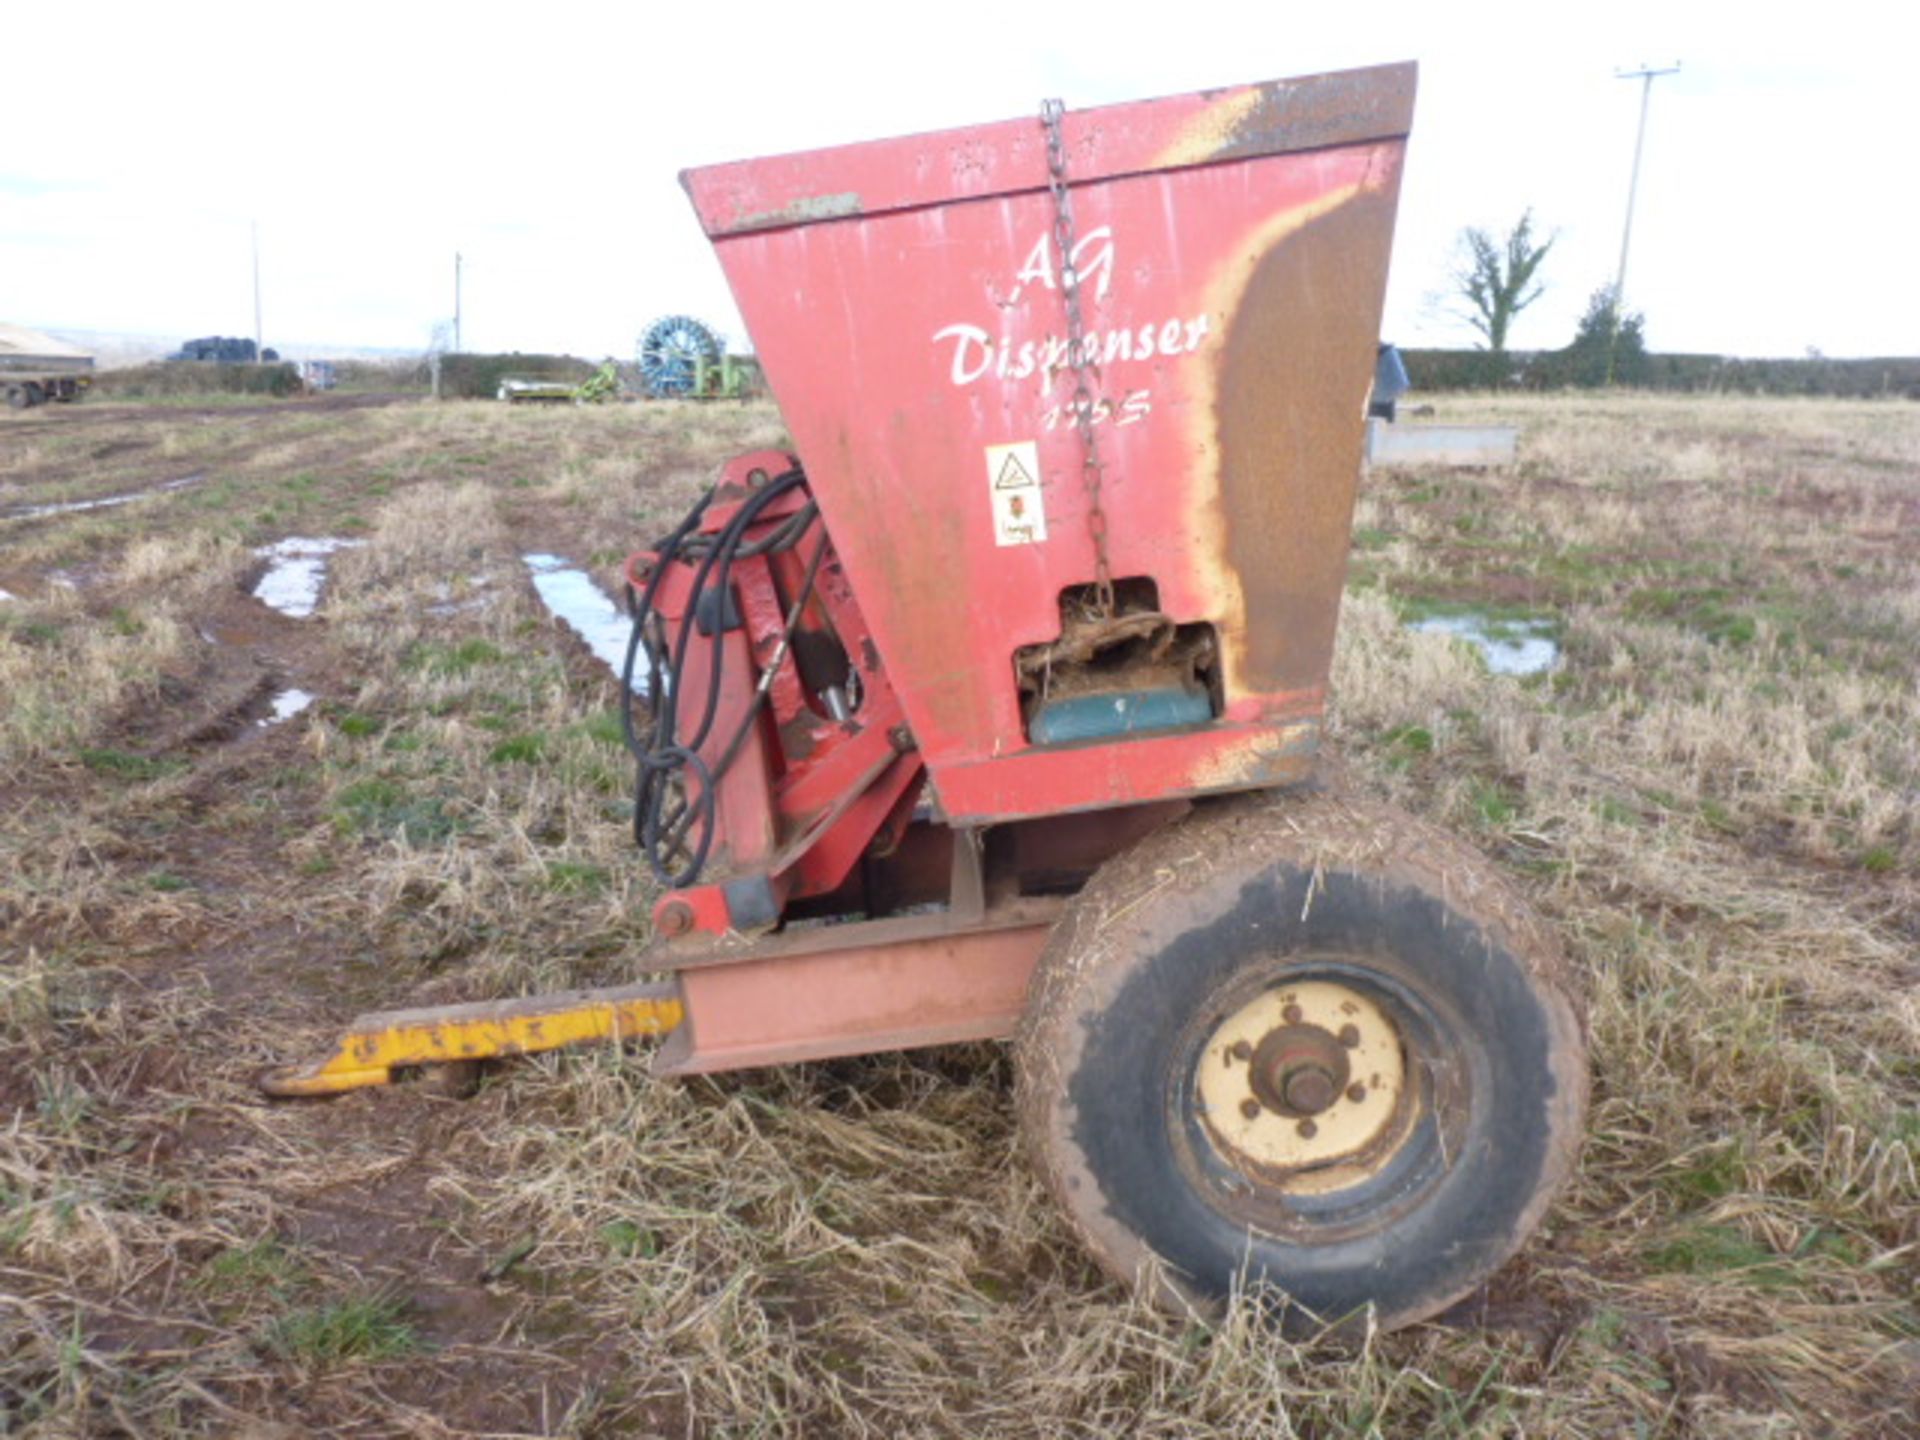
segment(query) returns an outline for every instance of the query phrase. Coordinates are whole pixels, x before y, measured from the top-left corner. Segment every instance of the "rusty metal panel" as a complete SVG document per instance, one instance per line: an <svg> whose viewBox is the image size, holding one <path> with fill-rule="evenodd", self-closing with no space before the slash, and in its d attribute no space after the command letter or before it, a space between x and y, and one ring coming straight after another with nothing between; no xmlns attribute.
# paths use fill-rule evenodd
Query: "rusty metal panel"
<svg viewBox="0 0 1920 1440"><path fill-rule="evenodd" d="M681 178L710 237L729 235L1047 188L1045 145L1033 121L1024 119L689 170ZM1155 170L1405 137L1411 126L1416 74L1412 65L1392 65L1254 84L1077 112L1067 116L1067 140L1077 157L1074 172L1081 183Z"/></svg>
<svg viewBox="0 0 1920 1440"><path fill-rule="evenodd" d="M1012 1035L1024 1008L1030 975L1052 926L1046 923L928 935L814 952L772 953L763 958L683 970L677 975L687 1019L654 1057L654 1073L679 1076Z"/></svg>
<svg viewBox="0 0 1920 1440"><path fill-rule="evenodd" d="M1039 119L693 171L686 182L713 240L946 816L964 823L1271 784L1299 777L1323 707L1414 80L1413 66L1394 66L1069 114L1064 127L1089 358L1096 369L1112 574L1152 580L1160 608L1180 624L1212 624L1220 640L1221 713L1211 727L1114 743L1043 747L1026 740L1011 655L1060 636L1060 594L1094 577L1065 315ZM1001 490L1031 480L1015 509Z"/></svg>

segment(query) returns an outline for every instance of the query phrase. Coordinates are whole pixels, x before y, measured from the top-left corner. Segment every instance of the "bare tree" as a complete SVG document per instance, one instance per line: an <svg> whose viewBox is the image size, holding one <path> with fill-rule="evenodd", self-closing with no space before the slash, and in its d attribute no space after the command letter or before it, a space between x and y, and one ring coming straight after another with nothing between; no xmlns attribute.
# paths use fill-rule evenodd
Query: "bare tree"
<svg viewBox="0 0 1920 1440"><path fill-rule="evenodd" d="M1478 226L1465 228L1460 235L1461 258L1452 275L1457 293L1468 303L1464 316L1485 339L1487 351L1504 354L1510 329L1517 316L1543 294L1543 286L1534 280L1557 236L1535 242L1529 208L1502 241Z"/></svg>

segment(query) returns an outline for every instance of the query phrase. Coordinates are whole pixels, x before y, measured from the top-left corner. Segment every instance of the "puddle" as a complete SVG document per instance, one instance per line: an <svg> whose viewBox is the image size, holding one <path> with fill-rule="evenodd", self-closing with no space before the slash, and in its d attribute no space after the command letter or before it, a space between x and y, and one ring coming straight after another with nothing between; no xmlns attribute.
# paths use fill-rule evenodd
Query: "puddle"
<svg viewBox="0 0 1920 1440"><path fill-rule="evenodd" d="M87 500L27 506L0 511L0 519L33 519L51 515L82 512L115 507L159 495L178 491L198 484L205 479L204 474L194 474L139 491Z"/></svg>
<svg viewBox="0 0 1920 1440"><path fill-rule="evenodd" d="M632 624L626 614L585 572L558 555L531 553L523 555L536 590L545 605L584 640L593 654L619 675L623 668ZM637 667L633 685L636 693L645 693L646 681L643 667Z"/></svg>
<svg viewBox="0 0 1920 1440"><path fill-rule="evenodd" d="M328 557L341 549L357 547L365 542L334 537L291 537L258 549L256 555L270 560L270 566L251 593L270 607L293 618L309 618L316 609L324 582Z"/></svg>
<svg viewBox="0 0 1920 1440"><path fill-rule="evenodd" d="M255 722L258 727L268 727L282 723L301 713L314 703L316 696L297 688L290 688L274 694L271 702L272 714Z"/></svg>
<svg viewBox="0 0 1920 1440"><path fill-rule="evenodd" d="M1554 621L1544 619L1522 620L1497 620L1481 615L1431 616L1410 623L1408 628L1416 632L1441 633L1469 642L1482 653L1491 672L1498 675L1527 676L1548 672L1558 661L1560 650Z"/></svg>

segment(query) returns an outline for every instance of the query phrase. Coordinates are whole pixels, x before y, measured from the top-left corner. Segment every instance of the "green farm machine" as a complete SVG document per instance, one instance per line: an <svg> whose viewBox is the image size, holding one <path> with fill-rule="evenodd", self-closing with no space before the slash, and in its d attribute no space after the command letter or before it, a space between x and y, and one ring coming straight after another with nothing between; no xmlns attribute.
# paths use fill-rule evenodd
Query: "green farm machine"
<svg viewBox="0 0 1920 1440"><path fill-rule="evenodd" d="M639 342L637 361L648 396L655 398L692 399L746 399L766 392L757 358L729 354L724 343L710 327L686 315L670 315L652 322Z"/></svg>

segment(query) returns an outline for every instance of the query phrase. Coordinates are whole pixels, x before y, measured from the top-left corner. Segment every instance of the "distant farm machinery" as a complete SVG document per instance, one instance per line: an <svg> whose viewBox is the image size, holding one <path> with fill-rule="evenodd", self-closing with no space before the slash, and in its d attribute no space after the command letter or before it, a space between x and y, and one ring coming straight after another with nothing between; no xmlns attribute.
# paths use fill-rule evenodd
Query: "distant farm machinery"
<svg viewBox="0 0 1920 1440"><path fill-rule="evenodd" d="M596 403L620 399L621 387L617 365L608 359L587 379L576 384L563 379L523 378L509 377L500 381L496 394L498 399L514 403Z"/></svg>
<svg viewBox="0 0 1920 1440"><path fill-rule="evenodd" d="M764 389L757 360L728 354L724 342L706 325L686 315L668 315L653 322L641 336L636 360L648 395L655 398L696 399L744 399Z"/></svg>
<svg viewBox="0 0 1920 1440"><path fill-rule="evenodd" d="M636 359L639 394L649 399L744 399L766 393L763 375L755 357L728 355L724 341L708 326L686 315L669 315L650 323L640 338ZM514 403L589 403L634 398L634 391L623 384L619 366L609 358L589 378L578 382L563 374L504 376L497 385L497 398Z"/></svg>

